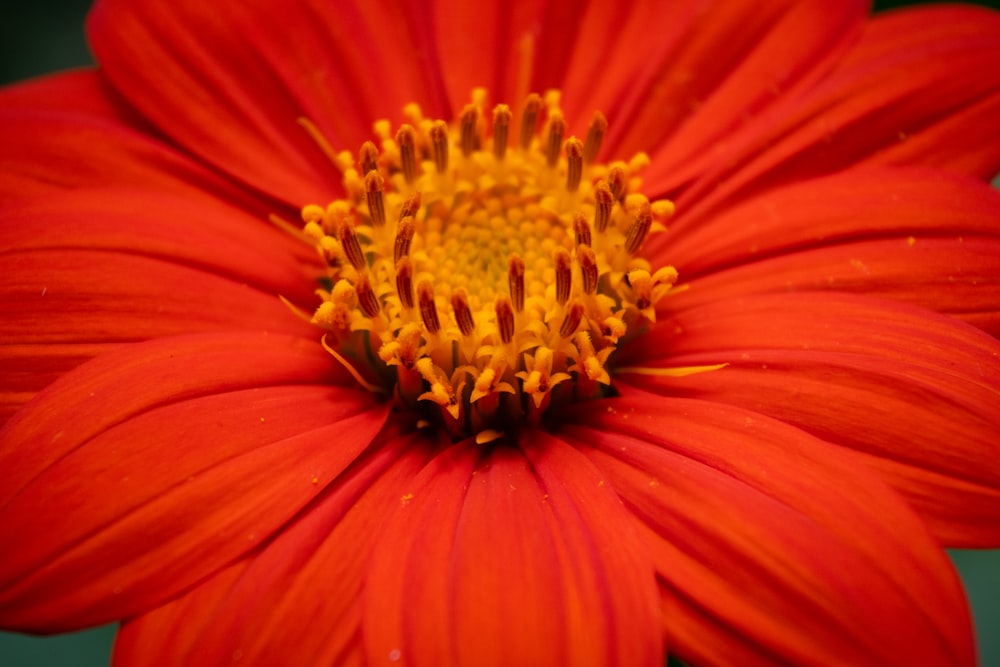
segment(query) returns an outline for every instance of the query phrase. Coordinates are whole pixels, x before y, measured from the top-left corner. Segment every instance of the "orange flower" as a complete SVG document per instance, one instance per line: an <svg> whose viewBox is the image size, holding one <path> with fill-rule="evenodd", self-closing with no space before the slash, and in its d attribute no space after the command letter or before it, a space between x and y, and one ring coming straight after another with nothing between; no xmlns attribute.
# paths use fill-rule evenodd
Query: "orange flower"
<svg viewBox="0 0 1000 667"><path fill-rule="evenodd" d="M51 633L122 619L116 664L661 664L667 651L695 664L974 664L975 652L965 599L942 546L1000 545L1000 342L1000 195L985 182L1000 169L1000 16L984 10L937 6L867 18L862 2L575 3L207 3L98 1L88 27L100 68L25 84L0 92L1 241L0 452L0 623L10 629ZM584 140L592 123L603 137L596 154Z"/></svg>

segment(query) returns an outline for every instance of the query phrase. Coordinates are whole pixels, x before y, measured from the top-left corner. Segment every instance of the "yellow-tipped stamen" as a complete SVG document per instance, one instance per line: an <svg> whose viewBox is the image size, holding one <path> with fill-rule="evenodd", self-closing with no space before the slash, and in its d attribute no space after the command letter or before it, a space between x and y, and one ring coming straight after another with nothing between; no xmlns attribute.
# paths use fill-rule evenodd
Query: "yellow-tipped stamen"
<svg viewBox="0 0 1000 667"><path fill-rule="evenodd" d="M433 159L437 173L442 174L447 171L449 158L448 145L448 129L446 124L442 121L437 121L432 126L430 132Z"/></svg>
<svg viewBox="0 0 1000 667"><path fill-rule="evenodd" d="M374 318L379 315L381 308L378 298L375 294L370 281L366 274L359 274L354 285L358 300L359 306L363 313L369 318Z"/></svg>
<svg viewBox="0 0 1000 667"><path fill-rule="evenodd" d="M477 149L479 142L477 132L477 125L479 114L478 108L472 104L466 106L460 117L460 144L463 156L467 158Z"/></svg>
<svg viewBox="0 0 1000 667"><path fill-rule="evenodd" d="M374 124L383 153L370 141L357 153L343 152L334 155L348 195L325 206L311 204L303 207L301 237L314 245L329 267L318 293L322 301L311 315L299 313L325 332L324 346L367 388L376 377L401 408L419 411L419 422L442 425L453 438L482 435L492 444L518 423L538 424L554 406L608 394L616 348L657 320L657 302L678 288L673 267L653 267L639 255L648 236L661 230L674 209L669 200L650 201L637 191L645 156L608 165L594 163L608 123L596 113L584 141L563 138L568 130L556 92L530 96L523 106L518 145L510 145L511 109L502 103L493 109L492 137L482 135L485 92L477 90L455 124L426 118L415 104L403 110L408 123L394 133L386 120Z"/></svg>
<svg viewBox="0 0 1000 667"><path fill-rule="evenodd" d="M518 313L524 311L525 295L525 284L524 280L525 272L525 264L523 259L517 255L511 255L508 260L508 288L513 310Z"/></svg>
<svg viewBox="0 0 1000 667"><path fill-rule="evenodd" d="M501 342L506 345L511 343L513 339L515 330L515 324L514 309L509 297L501 296L497 298L495 306L495 312L498 332Z"/></svg>
<svg viewBox="0 0 1000 667"><path fill-rule="evenodd" d="M565 248L557 248L553 254L553 258L555 269L556 302L560 305L565 305L569 298L572 285L572 262L570 254Z"/></svg>
<svg viewBox="0 0 1000 667"><path fill-rule="evenodd" d="M546 147L546 162L550 168L554 168L558 162L562 145L563 136L566 129L566 124L561 112L554 111L550 113L548 125L548 131Z"/></svg>
<svg viewBox="0 0 1000 667"><path fill-rule="evenodd" d="M417 297L419 306L420 316L426 330L432 335L437 334L440 329L440 322L434 298L433 284L428 280L422 280L417 287Z"/></svg>
<svg viewBox="0 0 1000 667"><path fill-rule="evenodd" d="M369 212L372 222L375 227L382 227L385 223L385 214L383 196L384 179L378 172L373 170L368 172L365 178L366 201L367 201Z"/></svg>
<svg viewBox="0 0 1000 667"><path fill-rule="evenodd" d="M414 308L413 271L412 264L408 257L403 257L397 262L396 269L396 291L403 308L410 309Z"/></svg>
<svg viewBox="0 0 1000 667"><path fill-rule="evenodd" d="M625 169L622 165L613 165L608 172L607 182L614 201L622 202L627 186L627 176Z"/></svg>
<svg viewBox="0 0 1000 667"><path fill-rule="evenodd" d="M421 196L420 192L414 192L405 200L400 209L399 219L400 221L407 217L411 217L416 216L420 208L421 202Z"/></svg>
<svg viewBox="0 0 1000 667"><path fill-rule="evenodd" d="M338 232L338 238L348 260L355 269L359 271L367 267L365 257L353 225L349 220L341 222Z"/></svg>
<svg viewBox="0 0 1000 667"><path fill-rule="evenodd" d="M502 161L506 155L509 129L510 122L512 118L510 108L504 104L499 104L495 107L493 116L494 130L493 141L494 155L496 159Z"/></svg>
<svg viewBox="0 0 1000 667"><path fill-rule="evenodd" d="M596 111L588 129L583 152L583 160L586 165L593 163L599 151L608 126L605 116L600 111Z"/></svg>
<svg viewBox="0 0 1000 667"><path fill-rule="evenodd" d="M377 173L378 150L372 141L366 141L362 146L359 152L359 162L361 165L361 175L365 176L373 172Z"/></svg>
<svg viewBox="0 0 1000 667"><path fill-rule="evenodd" d="M591 295L596 293L598 285L599 275L599 270L595 251L590 247L586 245L582 245L577 248L577 257L581 272L582 282L582 287L585 294Z"/></svg>
<svg viewBox="0 0 1000 667"><path fill-rule="evenodd" d="M573 229L577 246L592 246L592 236L590 226L583 214L579 213L573 216Z"/></svg>
<svg viewBox="0 0 1000 667"><path fill-rule="evenodd" d="M583 170L583 146L579 139L572 137L566 141L567 171L567 183L566 187L569 192L576 192L579 188Z"/></svg>
<svg viewBox="0 0 1000 667"><path fill-rule="evenodd" d="M467 292L463 289L458 289L452 297L451 303L456 322L463 336L469 336L475 331L475 324L472 312L470 307Z"/></svg>
<svg viewBox="0 0 1000 667"><path fill-rule="evenodd" d="M611 214L615 199L606 181L601 180L597 183L594 190L595 206L595 217L594 226L597 232L603 234L606 230L611 219Z"/></svg>
<svg viewBox="0 0 1000 667"><path fill-rule="evenodd" d="M526 100L521 120L520 135L519 145L524 152L530 148L532 139L535 133L538 117L543 105L541 97L533 92Z"/></svg>
<svg viewBox="0 0 1000 667"><path fill-rule="evenodd" d="M400 154L401 168L406 184L412 184L415 180L417 169L415 138L415 131L413 127L409 125L402 125L396 135L396 142L399 148Z"/></svg>
<svg viewBox="0 0 1000 667"><path fill-rule="evenodd" d="M638 252L650 230L652 225L653 218L651 209L647 202L640 210L635 220L628 230L626 237L625 249L630 255L634 255Z"/></svg>
<svg viewBox="0 0 1000 667"><path fill-rule="evenodd" d="M412 215L408 215L399 222L395 239L394 248L394 265L398 265L401 259L408 256L415 231L415 224Z"/></svg>

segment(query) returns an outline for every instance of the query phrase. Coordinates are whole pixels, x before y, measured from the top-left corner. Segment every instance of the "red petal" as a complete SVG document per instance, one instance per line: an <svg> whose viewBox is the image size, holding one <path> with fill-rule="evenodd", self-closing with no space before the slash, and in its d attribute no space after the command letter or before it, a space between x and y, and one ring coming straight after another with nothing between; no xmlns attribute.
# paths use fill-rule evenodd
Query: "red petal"
<svg viewBox="0 0 1000 667"><path fill-rule="evenodd" d="M19 546L0 563L0 618L7 628L61 630L104 622L146 610L183 590L259 544L310 501L371 442L386 416L362 391L329 386L332 364L317 345L281 336L242 334L192 336L137 345L92 361L47 389L0 433L0 463L4 470L0 532Z"/></svg>
<svg viewBox="0 0 1000 667"><path fill-rule="evenodd" d="M204 191L238 202L250 202L248 195L237 190L218 176L153 138L148 129L112 103L96 75L88 72L54 77L5 89L0 94L0 143L5 147L0 156L0 168L6 174L0 185L0 202L40 195L68 188L120 186L145 188L199 198ZM56 106L52 100L72 100L72 105Z"/></svg>
<svg viewBox="0 0 1000 667"><path fill-rule="evenodd" d="M1000 130L994 120L1000 109L1000 20L999 14L979 8L950 7L927 10L919 16L928 23L927 29L903 34L912 39L894 39L891 53L849 63L803 95L787 99L759 117L750 126L686 166L684 172L662 173L656 154L647 178L652 182L664 177L679 183L697 176L698 182L678 199L679 207L688 214L708 212L726 201L787 182L834 172L864 162L903 164L929 159L937 166L958 170L977 164L974 174L992 176L1000 166ZM920 149L895 149L902 142L917 140Z"/></svg>
<svg viewBox="0 0 1000 667"><path fill-rule="evenodd" d="M0 255L0 333L6 345L0 346L0 387L0 418L6 418L36 392L60 374L114 345L153 337L213 330L264 330L317 337L314 329L294 315L278 298L279 293L309 308L315 299L312 286L321 269L302 261L306 248L264 222L207 198L194 199L114 190L66 193L57 197L19 202L7 209L5 226L0 231L0 247L15 249Z"/></svg>
<svg viewBox="0 0 1000 667"><path fill-rule="evenodd" d="M160 4L138 4L116 0L98 1L91 15L88 34L97 58L113 85L162 131L221 171L294 206L324 200L340 187L338 174L296 120L304 116L314 122L336 149L355 150L370 133L372 120L399 112L408 101L430 103L429 113L441 113L443 105L435 62L427 62L427 13L414 10L390 10L373 3L307 3L263 2L217 6L191 0Z"/></svg>
<svg viewBox="0 0 1000 667"><path fill-rule="evenodd" d="M851 242L781 255L729 269L691 281L690 289L661 304L679 311L704 304L759 294L815 290L832 290L857 293L915 304L955 316L990 332L1000 334L1000 237L954 235L950 238L901 235L897 238Z"/></svg>
<svg viewBox="0 0 1000 667"><path fill-rule="evenodd" d="M384 432L372 448L371 455L345 472L313 506L256 555L217 574L181 598L123 625L115 646L115 665L147 664L149 655L156 655L158 665L221 664L237 658L245 664L341 665L360 661L360 597L364 572L383 517L398 504L402 490L426 461L426 443L408 433Z"/></svg>
<svg viewBox="0 0 1000 667"><path fill-rule="evenodd" d="M644 533L664 585L664 624L674 651L695 664L845 664L856 665L923 664L973 665L976 658L970 621L962 589L947 558L908 507L855 457L762 415L705 402L657 397L627 389L606 411L584 407L573 414L581 425L567 427L567 436L595 448L590 454L627 505L648 528Z"/></svg>
<svg viewBox="0 0 1000 667"><path fill-rule="evenodd" d="M546 664L661 664L662 656L654 583L645 557L618 501L604 485L597 471L568 444L538 431L523 436L520 450L502 445L488 452L467 443L459 444L433 460L402 499L402 507L391 517L377 545L365 589L365 643L370 664L389 664L396 659L412 664Z"/></svg>
<svg viewBox="0 0 1000 667"><path fill-rule="evenodd" d="M1000 473L995 465L1000 449L1000 343L977 330L948 318L903 305L838 294L800 294L750 297L706 306L679 314L648 333L621 363L648 366L728 363L726 369L677 379L622 376L623 381L639 383L659 393L679 394L743 406L796 425L826 440L857 450L918 509L939 539L950 546L1000 546Z"/></svg>
<svg viewBox="0 0 1000 667"><path fill-rule="evenodd" d="M581 94L569 95L568 104L600 105L611 121L608 143L616 147L616 157L623 158L637 151L656 152L656 168L650 172L649 188L659 192L665 183L658 173L672 177L707 154L714 154L721 143L781 99L795 94L827 71L861 30L868 3L855 1L832 3L816 0L784 2L754 2L676 3L667 10L661 2L646 3L644 13L614 5L612 12L631 16L628 25L619 32L592 21L581 39L568 72L567 90L580 90Z"/></svg>

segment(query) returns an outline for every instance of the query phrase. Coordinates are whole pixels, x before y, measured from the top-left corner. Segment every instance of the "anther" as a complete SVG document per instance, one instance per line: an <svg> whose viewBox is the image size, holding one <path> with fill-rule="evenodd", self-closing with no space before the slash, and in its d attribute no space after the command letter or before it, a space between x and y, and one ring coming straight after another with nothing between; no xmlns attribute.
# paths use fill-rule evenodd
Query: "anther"
<svg viewBox="0 0 1000 667"><path fill-rule="evenodd" d="M380 173L376 170L368 172L365 178L365 182L366 198L370 216L375 227L382 227L385 223L385 216L383 192L384 180Z"/></svg>
<svg viewBox="0 0 1000 667"><path fill-rule="evenodd" d="M599 277L599 273L595 251L590 246L582 245L577 247L577 259L580 266L583 285L583 291L587 294L595 294L597 290Z"/></svg>
<svg viewBox="0 0 1000 667"><path fill-rule="evenodd" d="M594 190L595 204L595 217L594 226L598 233L603 233L606 229L610 220L614 201L614 197L607 183L602 180L597 183Z"/></svg>
<svg viewBox="0 0 1000 667"><path fill-rule="evenodd" d="M444 173L448 167L448 141L447 126L445 122L440 120L434 122L430 130L430 135L432 146L432 153L437 173Z"/></svg>
<svg viewBox="0 0 1000 667"><path fill-rule="evenodd" d="M373 171L377 170L378 151L374 143L369 140L363 143L359 152L359 160L363 175Z"/></svg>
<svg viewBox="0 0 1000 667"><path fill-rule="evenodd" d="M338 230L338 238L349 261L354 268L359 271L367 267L366 260L358 238L354 230L353 223L349 220L345 220L341 224Z"/></svg>
<svg viewBox="0 0 1000 667"><path fill-rule="evenodd" d="M499 335L503 344L509 344L513 339L515 327L515 317L511 299L502 295L496 299L495 308L497 327Z"/></svg>
<svg viewBox="0 0 1000 667"><path fill-rule="evenodd" d="M395 239L394 250L394 264L398 266L402 258L407 257L409 253L410 246L415 232L415 226L412 216L407 216L399 222Z"/></svg>
<svg viewBox="0 0 1000 667"><path fill-rule="evenodd" d="M531 142L535 132L538 116L543 104L542 99L538 94L532 93L527 98L522 115L520 131L520 145L523 150L530 148Z"/></svg>
<svg viewBox="0 0 1000 667"><path fill-rule="evenodd" d="M461 332L464 336L468 336L472 334L475 329L475 324L469 303L467 293L462 289L458 289L452 296L451 303L457 324Z"/></svg>
<svg viewBox="0 0 1000 667"><path fill-rule="evenodd" d="M413 275L413 267L409 257L402 257L396 265L396 291L401 303L404 308L409 309L414 308Z"/></svg>
<svg viewBox="0 0 1000 667"><path fill-rule="evenodd" d="M415 179L417 163L416 162L415 131L412 126L403 124L397 132L396 137L396 141L400 151L401 166L406 184L412 184Z"/></svg>
<svg viewBox="0 0 1000 667"><path fill-rule="evenodd" d="M417 287L417 295L421 319L427 331L431 334L436 334L440 329L440 323L434 298L433 285L430 280L422 280Z"/></svg>
<svg viewBox="0 0 1000 667"><path fill-rule="evenodd" d="M583 145L581 141L575 137L572 137L566 141L567 169L567 190L571 192L576 192L579 187L583 171Z"/></svg>
<svg viewBox="0 0 1000 667"><path fill-rule="evenodd" d="M358 276L354 286L357 294L359 306L365 315L370 318L375 318L380 313L381 307L367 274L363 273Z"/></svg>
<svg viewBox="0 0 1000 667"><path fill-rule="evenodd" d="M559 335L564 338L568 338L574 334L581 323L585 308L580 302L573 302L569 307L560 327Z"/></svg>
<svg viewBox="0 0 1000 667"><path fill-rule="evenodd" d="M598 153L608 126L608 123L604 115L600 111L596 111L588 129L583 152L583 160L585 164L589 164L593 163Z"/></svg>
<svg viewBox="0 0 1000 667"><path fill-rule="evenodd" d="M546 161L549 167L553 168L557 165L559 157L566 126L562 113L557 110L553 110L550 115L548 126L548 135L546 149Z"/></svg>
<svg viewBox="0 0 1000 667"><path fill-rule="evenodd" d="M499 160L503 160L506 154L508 139L509 127L512 116L510 109L506 104L498 104L495 108L493 114L494 131L493 140L493 148L495 157Z"/></svg>
<svg viewBox="0 0 1000 667"><path fill-rule="evenodd" d="M513 254L508 259L508 280L510 296L513 308L515 312L519 313L524 310L525 288L525 262L519 255Z"/></svg>
<svg viewBox="0 0 1000 667"><path fill-rule="evenodd" d="M561 305L565 305L569 298L572 285L572 261L569 253L565 248L559 247L553 253L553 258L555 266L555 276L556 298L557 302Z"/></svg>
<svg viewBox="0 0 1000 667"><path fill-rule="evenodd" d="M635 220L628 230L626 237L625 248L630 255L635 255L641 247L652 225L653 217L651 209L648 203L644 203L641 207Z"/></svg>
<svg viewBox="0 0 1000 667"><path fill-rule="evenodd" d="M399 218L401 220L406 217L415 217L420 208L421 202L421 192L414 192L406 199L401 208Z"/></svg>
<svg viewBox="0 0 1000 667"><path fill-rule="evenodd" d="M575 238L577 246L588 246L592 245L592 238L590 225L582 214L578 212L574 215L573 224Z"/></svg>
<svg viewBox="0 0 1000 667"><path fill-rule="evenodd" d="M608 185L615 201L621 201L626 189L626 184L627 176L624 168L620 165L615 165L610 168L608 175Z"/></svg>
<svg viewBox="0 0 1000 667"><path fill-rule="evenodd" d="M469 157L476 150L478 142L478 138L476 130L479 110L475 105L470 104L465 107L460 117L460 127L461 149L464 156Z"/></svg>

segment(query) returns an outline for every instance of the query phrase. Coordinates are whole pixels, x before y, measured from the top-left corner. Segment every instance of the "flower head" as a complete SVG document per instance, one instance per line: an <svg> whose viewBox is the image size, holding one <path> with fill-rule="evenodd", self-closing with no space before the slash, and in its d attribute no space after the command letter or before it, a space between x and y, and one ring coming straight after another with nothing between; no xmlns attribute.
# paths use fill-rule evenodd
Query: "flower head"
<svg viewBox="0 0 1000 667"><path fill-rule="evenodd" d="M2 360L0 536L0 624L45 633L122 619L116 663L383 664L661 664L666 651L697 664L974 664L975 655L964 595L941 547L1000 544L1000 473L996 466L1000 399L1000 196L985 183L1000 169L1000 18L984 9L932 7L867 18L862 2L588 3L351 3L169 3L99 0L88 28L101 69L62 75L0 92Z"/></svg>

